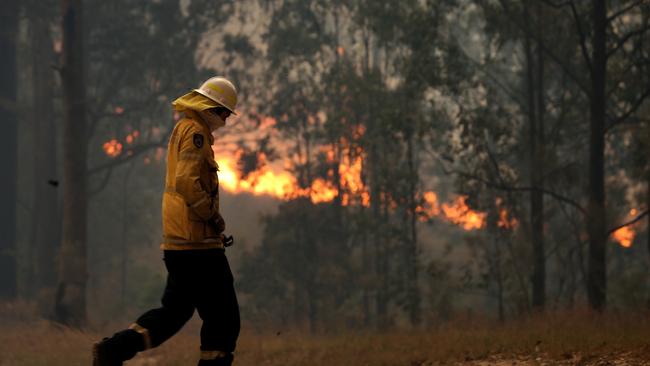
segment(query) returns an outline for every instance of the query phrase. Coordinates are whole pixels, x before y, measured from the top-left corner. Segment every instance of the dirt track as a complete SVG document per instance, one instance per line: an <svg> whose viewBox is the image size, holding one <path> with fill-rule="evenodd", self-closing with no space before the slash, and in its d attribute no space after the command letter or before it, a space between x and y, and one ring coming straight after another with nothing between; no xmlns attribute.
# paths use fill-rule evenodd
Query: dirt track
<svg viewBox="0 0 650 366"><path fill-rule="evenodd" d="M541 356L528 356L510 357L492 356L487 359L461 362L456 364L458 366L547 366L555 365L568 366L627 366L650 365L650 361L641 359L630 353L623 353L604 356L593 356L578 354L566 354L562 360L554 360Z"/></svg>
<svg viewBox="0 0 650 366"><path fill-rule="evenodd" d="M554 360L540 356L520 356L516 357L496 356L492 356L482 360L470 360L453 364L456 366L556 366L633 366L650 365L650 361L640 359L628 353L606 356L586 356L578 354L567 354L565 360ZM131 366L154 366L159 364L162 360L158 357L144 357L133 360L128 364ZM448 363L441 364L430 361L424 361L420 362L413 362L407 366L425 366L448 365ZM248 366L245 362L239 362L237 366ZM396 366L406 366L402 363L395 363Z"/></svg>

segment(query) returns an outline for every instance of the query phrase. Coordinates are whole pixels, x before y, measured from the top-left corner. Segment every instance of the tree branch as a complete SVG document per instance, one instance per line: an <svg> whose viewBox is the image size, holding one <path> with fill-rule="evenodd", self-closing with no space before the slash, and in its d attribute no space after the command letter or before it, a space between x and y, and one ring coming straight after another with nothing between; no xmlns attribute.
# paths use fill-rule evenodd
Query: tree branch
<svg viewBox="0 0 650 366"><path fill-rule="evenodd" d="M639 35L641 35L645 33L649 30L650 30L650 24L646 24L645 26L641 28L631 32L627 33L624 37L619 40L615 47L608 52L607 51L606 58L609 58L615 54L619 49L625 45L625 43L633 37Z"/></svg>
<svg viewBox="0 0 650 366"><path fill-rule="evenodd" d="M519 93L512 90L507 86L501 82L500 78L494 75L489 71L488 72L487 67L470 57L465 58L472 62L477 69L477 70L481 72L487 76L489 80L502 90L505 93L516 103L520 105L524 104L522 100L518 96Z"/></svg>
<svg viewBox="0 0 650 366"><path fill-rule="evenodd" d="M648 0L638 0L634 2L633 2L629 5L623 8L609 17L607 18L607 22L610 23L617 18L623 14L627 12Z"/></svg>
<svg viewBox="0 0 650 366"><path fill-rule="evenodd" d="M571 10L578 33L580 40L580 45L583 56L590 72L593 73L592 63L586 45L586 36L582 28L580 18L575 5L573 1L570 1L570 6Z"/></svg>
<svg viewBox="0 0 650 366"><path fill-rule="evenodd" d="M618 230L622 228L633 224L637 222L643 218L648 215L649 211L646 209L638 215L633 219L627 222L617 226L613 228L608 231L606 236L608 237L609 236Z"/></svg>
<svg viewBox="0 0 650 366"><path fill-rule="evenodd" d="M566 6L570 8L577 30L580 40L580 45L583 56L590 72L594 72L592 70L591 58L589 57L589 53L586 46L586 34L582 28L582 24L576 7L574 1L571 0L558 3L548 0L541 0L546 4L556 9L560 9Z"/></svg>
<svg viewBox="0 0 650 366"><path fill-rule="evenodd" d="M558 3L556 3L550 0L542 0L542 2L551 7L556 9L560 9L566 6L570 6L571 1L565 1Z"/></svg>
<svg viewBox="0 0 650 366"><path fill-rule="evenodd" d="M101 182L98 187L88 192L88 197L90 198L101 192L106 186L110 180L113 171L113 167L109 167L111 168L105 169L106 172Z"/></svg>
<svg viewBox="0 0 650 366"><path fill-rule="evenodd" d="M159 147L166 147L166 138L164 138L160 141L146 144L139 145L130 150L128 150L131 154L122 154L120 158L113 159L109 161L87 170L87 174L90 175L100 172L106 169L110 169L114 167L118 166L142 154L152 148Z"/></svg>
<svg viewBox="0 0 650 366"><path fill-rule="evenodd" d="M563 60L548 48L541 38L536 35L535 32L531 32L527 31L525 27L514 19L517 19L517 16L512 13L509 9L508 5L503 0L499 0L502 7L512 21L519 29L527 34L536 41L543 50L554 62L560 66L563 70L579 87L587 96L591 94L590 88L573 72L565 62L565 60Z"/></svg>
<svg viewBox="0 0 650 366"><path fill-rule="evenodd" d="M587 217L588 213L587 210L575 201L569 198L552 191L537 187L521 187L509 186L505 184L496 183L477 176L466 172L456 171L448 171L448 173L455 174L468 179L478 181L489 187L505 191L526 192L535 191L539 191L559 201L567 204L575 208Z"/></svg>
<svg viewBox="0 0 650 366"><path fill-rule="evenodd" d="M650 86L644 92L634 103L631 108L622 115L615 119L612 123L605 127L605 134L610 130L617 125L622 123L638 110L643 103L650 95Z"/></svg>

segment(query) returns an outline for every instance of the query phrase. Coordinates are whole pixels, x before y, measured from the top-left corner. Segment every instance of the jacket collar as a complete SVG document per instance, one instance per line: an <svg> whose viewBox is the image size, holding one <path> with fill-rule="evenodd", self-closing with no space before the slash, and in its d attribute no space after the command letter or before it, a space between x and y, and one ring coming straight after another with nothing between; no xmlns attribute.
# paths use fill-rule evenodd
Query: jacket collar
<svg viewBox="0 0 650 366"><path fill-rule="evenodd" d="M214 138L207 123L196 111L187 109L185 112L186 117L196 121L201 125L205 133L208 137L211 146L214 142Z"/></svg>

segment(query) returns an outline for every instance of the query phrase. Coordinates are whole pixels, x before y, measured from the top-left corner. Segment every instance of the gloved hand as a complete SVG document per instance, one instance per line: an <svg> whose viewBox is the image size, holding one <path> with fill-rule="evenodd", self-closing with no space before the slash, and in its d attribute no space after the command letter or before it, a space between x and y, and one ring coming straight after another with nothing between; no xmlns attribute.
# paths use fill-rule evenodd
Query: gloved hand
<svg viewBox="0 0 650 366"><path fill-rule="evenodd" d="M219 213L217 217L212 222L213 227L218 235L224 232L225 230L225 222L223 218Z"/></svg>
<svg viewBox="0 0 650 366"><path fill-rule="evenodd" d="M233 245L234 244L234 240L233 236L227 236L223 234L222 235L222 240L225 247L229 247Z"/></svg>

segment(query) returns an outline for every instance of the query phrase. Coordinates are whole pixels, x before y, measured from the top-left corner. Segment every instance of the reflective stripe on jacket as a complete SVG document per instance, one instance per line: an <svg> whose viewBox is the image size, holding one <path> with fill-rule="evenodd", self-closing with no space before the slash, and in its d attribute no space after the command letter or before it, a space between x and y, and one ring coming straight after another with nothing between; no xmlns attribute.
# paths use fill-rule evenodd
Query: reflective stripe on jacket
<svg viewBox="0 0 650 366"><path fill-rule="evenodd" d="M169 141L167 155L167 165L165 187L162 206L163 236L162 250L179 250L223 248L222 235L223 227L218 229L213 222L221 220L219 212L218 178L217 174L218 168L214 158L211 146L214 140L207 125L195 112L188 110L185 117L176 124Z"/></svg>

